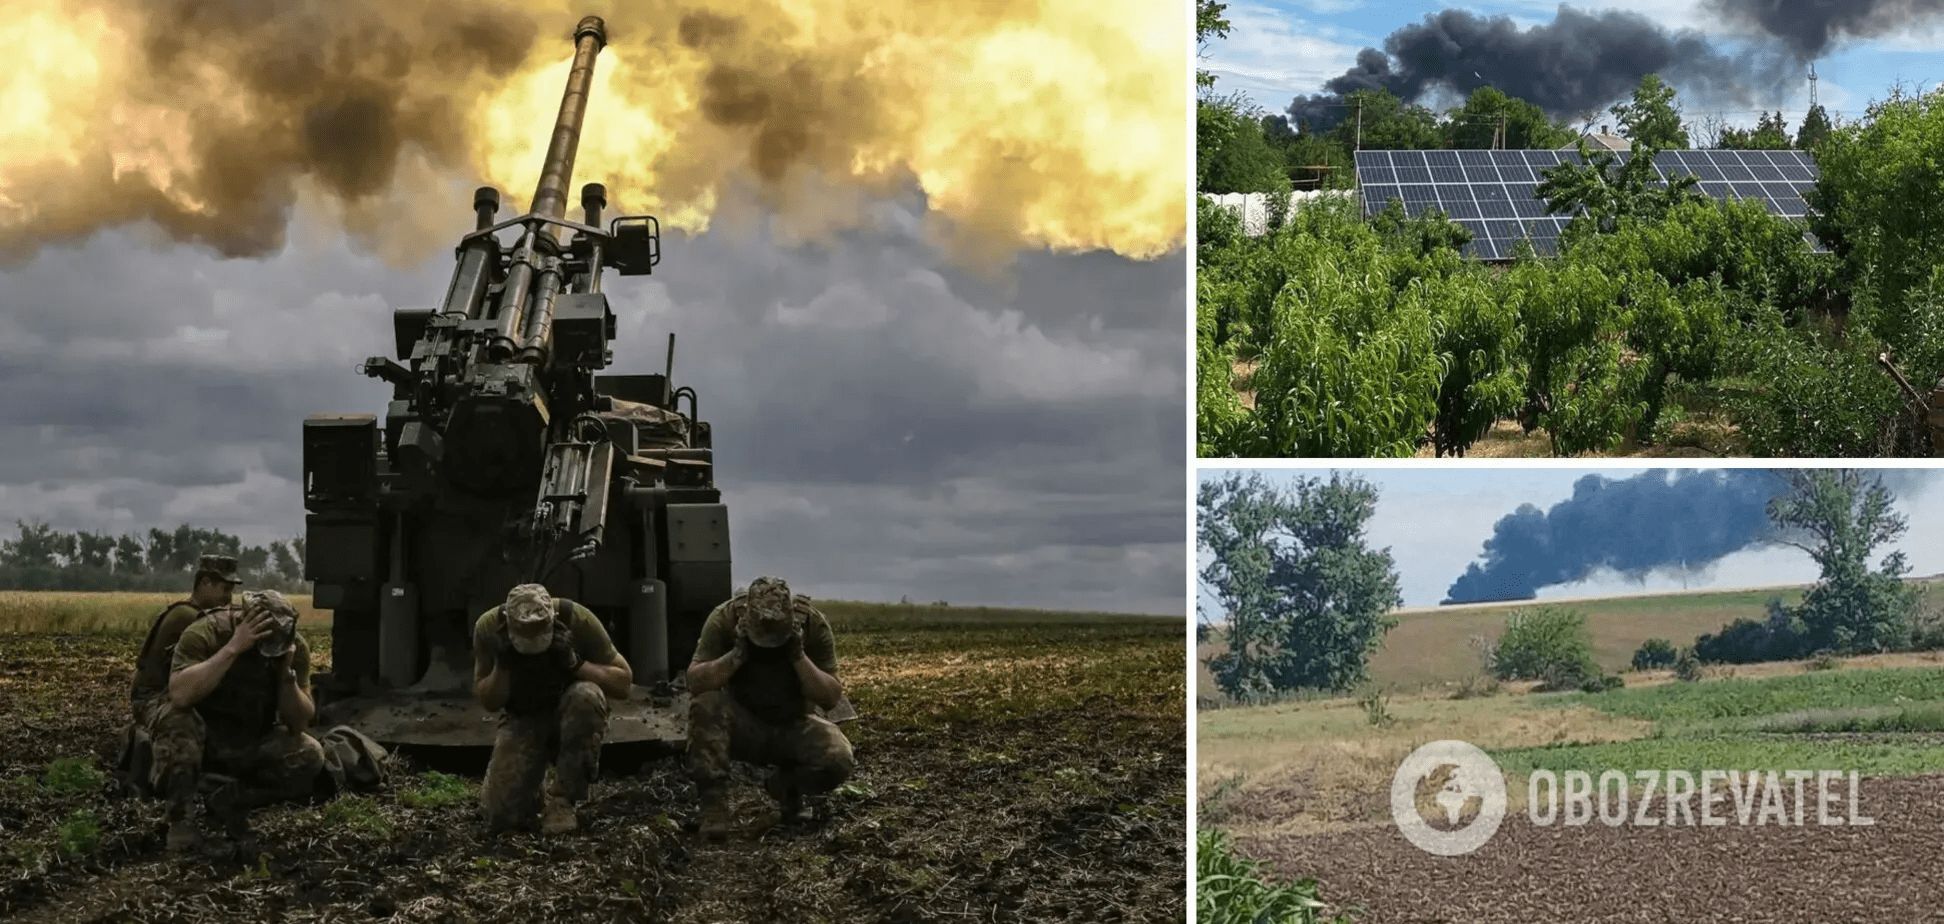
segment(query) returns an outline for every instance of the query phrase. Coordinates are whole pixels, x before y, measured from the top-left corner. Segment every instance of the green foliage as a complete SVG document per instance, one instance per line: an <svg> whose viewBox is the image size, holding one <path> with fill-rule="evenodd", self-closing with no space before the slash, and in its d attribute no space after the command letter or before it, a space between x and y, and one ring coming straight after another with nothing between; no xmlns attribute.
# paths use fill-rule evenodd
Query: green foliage
<svg viewBox="0 0 1944 924"><path fill-rule="evenodd" d="M35 591L185 591L201 554L225 554L239 558L239 571L251 586L292 591L302 587L303 539L247 547L236 537L217 530L180 525L172 531L152 528L145 534L130 533L119 536L86 531L62 532L40 521L16 521L17 538L0 541L0 589Z"/></svg>
<svg viewBox="0 0 1944 924"><path fill-rule="evenodd" d="M1346 924L1350 919L1342 914L1331 920L1323 917L1325 905L1320 899L1317 881L1309 878L1287 885L1269 884L1262 862L1237 857L1227 832L1217 829L1204 829L1197 832L1197 876L1195 920L1204 924L1332 924Z"/></svg>
<svg viewBox="0 0 1944 924"><path fill-rule="evenodd" d="M415 808L435 808L470 801L477 795L477 786L465 779L435 771L429 771L420 775L420 782L415 788L400 792L398 797L400 802Z"/></svg>
<svg viewBox="0 0 1944 924"><path fill-rule="evenodd" d="M1388 552L1368 549L1364 532L1376 500L1376 490L1359 478L1333 472L1329 479L1294 477L1286 489L1273 485L1258 471L1245 478L1237 473L1204 479L1198 490L1198 547L1212 558L1201 574L1202 585L1220 602L1228 618L1226 649L1208 661L1220 688L1234 699L1257 698L1298 689L1345 690L1367 679L1367 659L1396 620L1386 615L1402 603L1398 575Z"/></svg>
<svg viewBox="0 0 1944 924"><path fill-rule="evenodd" d="M1875 549L1893 542L1908 530L1908 519L1894 510L1895 498L1879 476L1852 469L1798 469L1779 473L1791 483L1792 492L1771 502L1770 516L1780 528L1808 534L1812 544L1799 545L1822 568L1819 580L1805 595L1798 614L1806 629L1805 644L1808 650L1850 654L1892 651L1907 642L1921 591L1901 579L1909 570L1905 554L1900 550L1887 554L1873 573L1867 563Z"/></svg>
<svg viewBox="0 0 1944 924"><path fill-rule="evenodd" d="M98 845L100 835L98 821L93 811L88 809L77 809L60 824L56 832L56 847L63 855L74 856L92 853Z"/></svg>
<svg viewBox="0 0 1944 924"><path fill-rule="evenodd" d="M1495 644L1493 662L1495 675L1501 680L1540 680L1546 689L1572 689L1602 675L1593 657L1590 633L1586 630L1584 614L1561 607L1543 606L1516 610L1508 617L1506 629Z"/></svg>
<svg viewBox="0 0 1944 924"><path fill-rule="evenodd" d="M1435 114L1423 107L1407 104L1387 90L1357 90L1344 97L1350 115L1330 132L1330 137L1347 150L1435 149L1444 147L1444 133Z"/></svg>
<svg viewBox="0 0 1944 924"><path fill-rule="evenodd" d="M1653 638L1648 640L1634 653L1631 663L1634 670L1641 671L1668 667L1674 664L1678 657L1678 653L1670 640L1663 638Z"/></svg>
<svg viewBox="0 0 1944 924"><path fill-rule="evenodd" d="M1358 705L1365 713L1367 722L1373 726L1386 727L1395 723L1395 717L1388 712L1389 691L1372 688L1357 699Z"/></svg>
<svg viewBox="0 0 1944 924"><path fill-rule="evenodd" d="M1693 648L1683 648L1674 665L1674 673L1677 679L1684 682L1699 682L1703 677L1703 668Z"/></svg>
<svg viewBox="0 0 1944 924"><path fill-rule="evenodd" d="M1450 148L1489 149L1503 130L1496 146L1506 149L1555 149L1571 142L1575 135L1567 126L1549 119L1538 105L1508 95L1494 87L1480 87L1472 92L1464 106L1448 114L1444 133Z"/></svg>
<svg viewBox="0 0 1944 924"><path fill-rule="evenodd" d="M1795 148L1802 150L1814 150L1817 145L1830 134L1833 128L1825 109L1818 103L1808 111L1795 139Z"/></svg>
<svg viewBox="0 0 1944 924"><path fill-rule="evenodd" d="M322 817L326 823L345 827L363 833L383 836L391 831L391 824L375 801L367 796L338 797L323 808Z"/></svg>
<svg viewBox="0 0 1944 924"><path fill-rule="evenodd" d="M1665 84L1657 74L1644 75L1630 102L1616 105L1610 110L1619 121L1622 134L1635 142L1662 150L1690 148L1688 136L1681 123L1673 88Z"/></svg>
<svg viewBox="0 0 1944 924"><path fill-rule="evenodd" d="M1716 146L1723 149L1756 150L1788 150L1793 147L1786 129L1786 123L1779 111L1772 114L1763 114L1755 129L1726 129L1721 134Z"/></svg>
<svg viewBox="0 0 1944 924"><path fill-rule="evenodd" d="M1212 38L1226 38L1232 25L1223 15L1228 4L1212 0L1197 0L1196 38L1198 46L1204 46ZM1216 78L1206 71L1198 69L1196 73L1196 85L1202 88L1212 87ZM1198 47L1198 55L1205 55L1205 51Z"/></svg>
<svg viewBox="0 0 1944 924"><path fill-rule="evenodd" d="M46 767L43 786L46 791L55 795L75 795L99 791L106 776L95 767L90 759L74 757L64 757L51 762Z"/></svg>
<svg viewBox="0 0 1944 924"><path fill-rule="evenodd" d="M1291 187L1282 155L1270 147L1263 133L1258 113L1241 93L1223 98L1197 100L1197 189L1205 193L1244 193L1286 191Z"/></svg>
<svg viewBox="0 0 1944 924"><path fill-rule="evenodd" d="M1547 214L1574 215L1572 235L1562 239L1562 247L1568 248L1593 233L1612 233L1627 218L1661 221L1679 204L1703 198L1695 188L1700 180L1690 173L1662 182L1653 162L1661 148L1636 140L1626 162L1621 165L1617 152L1591 150L1584 137L1578 141L1579 164L1566 159L1541 171L1543 178L1535 190L1535 196L1547 202Z"/></svg>
<svg viewBox="0 0 1944 924"><path fill-rule="evenodd" d="M1501 422L1516 419L1527 433L1543 430L1553 455L1604 453L1691 438L1673 425L1713 416L1734 429L1703 432L1711 451L1789 457L1928 455L1929 435L1877 358L1887 350L1913 383L1944 378L1944 257L1944 225L1924 217L1944 212L1944 96L1894 97L1863 123L1833 131L1816 149L1824 173L1811 201L1824 214L1813 227L1836 254L1811 253L1800 224L1771 215L1758 201L1719 202L1697 194L1692 176L1662 185L1650 165L1657 145L1684 145L1670 90L1651 77L1619 112L1636 145L1627 165L1605 151L1547 171L1539 190L1553 214L1576 214L1554 257L1521 256L1509 267L1488 268L1461 257L1466 232L1436 213L1407 220L1400 208L1372 202L1372 220L1336 203L1307 203L1286 228L1251 240L1232 217L1201 210L1198 275L1197 356L1198 450L1211 457L1461 456ZM1380 92L1363 93L1365 147L1433 147L1436 132L1467 144L1462 123L1482 113L1524 111L1522 102L1481 90L1444 124ZM1251 126L1285 162L1348 163L1347 122L1322 135L1293 133L1282 116ZM1771 115L1749 137L1768 145L1787 127ZM1238 360L1257 364L1248 379L1233 375ZM1252 409L1236 387L1253 390Z"/></svg>

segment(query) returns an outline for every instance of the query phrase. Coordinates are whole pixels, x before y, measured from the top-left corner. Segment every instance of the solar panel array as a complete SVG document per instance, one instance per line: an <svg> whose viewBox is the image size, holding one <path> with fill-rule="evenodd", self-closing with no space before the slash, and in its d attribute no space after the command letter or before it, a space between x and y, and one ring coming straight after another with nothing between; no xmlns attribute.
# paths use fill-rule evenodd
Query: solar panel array
<svg viewBox="0 0 1944 924"><path fill-rule="evenodd" d="M1536 187L1546 179L1540 172L1563 161L1582 163L1576 150L1368 150L1355 153L1355 166L1367 217L1381 211L1392 198L1401 199L1408 216L1437 208L1473 232L1474 241L1465 247L1465 255L1491 260L1512 258L1515 241L1528 237L1539 254L1555 253L1559 236L1571 215L1547 216L1544 201L1535 197ZM1802 195L1816 182L1817 169L1806 151L1684 150L1659 152L1654 163L1660 181L1692 173L1700 179L1695 189L1718 200L1753 199L1775 214L1800 221L1808 211ZM1625 165L1631 153L1616 152L1617 165ZM1811 247L1821 247L1811 234L1804 234Z"/></svg>

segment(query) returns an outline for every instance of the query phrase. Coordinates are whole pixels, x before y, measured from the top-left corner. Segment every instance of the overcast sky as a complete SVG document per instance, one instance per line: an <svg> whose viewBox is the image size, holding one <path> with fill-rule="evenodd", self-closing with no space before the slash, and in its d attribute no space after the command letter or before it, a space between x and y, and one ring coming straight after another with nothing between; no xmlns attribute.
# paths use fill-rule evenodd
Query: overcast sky
<svg viewBox="0 0 1944 924"><path fill-rule="evenodd" d="M1184 259L1132 261L1108 254L1023 256L1010 288L958 275L917 237L922 199L881 202L881 230L850 235L827 249L782 247L759 231L719 227L695 239L665 231L662 263L650 278L609 276L607 290L620 322L613 372L659 372L669 331L676 333L675 382L696 388L702 416L714 425L719 482L730 510L737 583L772 572L823 598L935 601L1180 613L1184 571ZM364 357L392 353L391 310L432 305L448 284L449 257L404 272L352 251L328 229L314 226L269 260L224 260L120 230L38 255L0 280L0 517L115 533L192 522L263 542L302 531L300 425L308 413L383 413L390 388L353 372ZM451 202L453 233L470 230L469 198Z"/></svg>
<svg viewBox="0 0 1944 924"><path fill-rule="evenodd" d="M1457 4L1411 0L1378 3L1359 0L1229 0L1225 16L1232 25L1228 38L1209 41L1201 67L1218 76L1217 92L1242 91L1268 113L1281 113L1297 95L1319 93L1324 82L1355 66L1362 48L1384 48L1384 38L1401 27L1422 23L1426 15L1457 7L1484 16L1508 15L1521 30L1553 22L1562 5L1556 0L1496 0ZM1944 78L1944 45L1935 18L1898 25L1872 37L1840 39L1816 63L1818 100L1833 117L1858 120L1871 101L1883 98L1894 82L1931 88ZM1653 23L1670 30L1694 29L1727 52L1749 47L1750 30L1732 25L1710 12L1714 5L1700 0L1644 0L1640 2L1594 2L1569 4L1591 14L1616 9L1641 14ZM1800 75L1773 92L1765 90L1744 104L1696 98L1695 88L1671 78L1689 122L1715 112L1729 124L1752 127L1762 111L1782 110L1792 136L1808 107L1809 86L1806 68L1789 68ZM1880 0L1811 4L1827 8L1904 7L1912 5ZM1770 0L1732 0L1736 3L1774 5ZM1613 117L1602 108L1598 118L1611 125Z"/></svg>
<svg viewBox="0 0 1944 924"><path fill-rule="evenodd" d="M1351 473L1373 485L1380 495L1364 536L1371 549L1388 549L1393 557L1406 607L1436 606L1471 563L1479 560L1500 519L1529 503L1546 512L1573 496L1574 483L1590 473L1616 480L1632 477L1650 469L1576 466L1510 467L1501 462L1489 467L1410 468L1337 466L1334 470ZM1735 552L1690 573L1653 573L1636 582L1607 569L1584 581L1540 588L1538 598L1635 595L1690 589L1755 587L1815 582L1820 571L1806 553L1793 548L1771 546ZM1900 496L1898 507L1911 526L1894 548L1905 552L1913 575L1944 574L1944 491L1931 489L1944 479L1944 472L1903 469L1887 476ZM1332 469L1285 468L1261 470L1272 483L1285 487L1301 476L1328 479ZM1220 479L1236 469L1203 468L1197 473L1200 480ZM1872 559L1872 568L1893 548L1885 547ZM1211 560L1205 551L1198 555L1201 567ZM1212 600L1204 595L1204 603L1219 613Z"/></svg>

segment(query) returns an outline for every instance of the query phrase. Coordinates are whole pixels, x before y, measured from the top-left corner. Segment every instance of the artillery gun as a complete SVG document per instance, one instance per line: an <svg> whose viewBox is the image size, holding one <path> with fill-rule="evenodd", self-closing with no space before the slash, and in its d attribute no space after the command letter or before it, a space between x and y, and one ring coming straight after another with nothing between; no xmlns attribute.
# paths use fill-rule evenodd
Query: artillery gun
<svg viewBox="0 0 1944 924"><path fill-rule="evenodd" d="M644 276L659 262L659 226L652 216L616 217L604 231L605 187L590 183L582 189L583 223L566 219L566 200L596 58L607 42L603 20L587 16L574 30L575 58L529 213L496 223L500 195L489 186L475 193L476 230L460 239L450 285L437 309L397 309L393 318L397 360L373 356L360 369L394 388L382 425L374 414L312 415L302 425L306 522L305 577L314 584L313 606L332 612L331 670L315 678L321 725L350 724L388 745L490 746L497 724L471 701L473 625L515 585L533 580L595 612L635 671L634 695L615 705L607 741L680 744L686 740L686 694L670 681L686 665L708 612L732 592L727 512L713 478L710 425L698 417L693 388L672 388L673 333L663 374L597 374L610 364L617 323L601 287L604 269Z"/></svg>

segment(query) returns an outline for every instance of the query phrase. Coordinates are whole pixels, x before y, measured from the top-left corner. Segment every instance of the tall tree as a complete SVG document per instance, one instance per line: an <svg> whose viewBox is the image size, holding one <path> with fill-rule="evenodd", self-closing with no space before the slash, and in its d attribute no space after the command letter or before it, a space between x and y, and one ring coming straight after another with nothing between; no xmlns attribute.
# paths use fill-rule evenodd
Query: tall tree
<svg viewBox="0 0 1944 924"><path fill-rule="evenodd" d="M1495 140L1504 149L1553 149L1570 143L1575 134L1563 124L1554 122L1536 104L1508 95L1494 87L1480 87L1472 92L1463 107L1451 111L1443 125L1449 147L1476 149L1491 148Z"/></svg>
<svg viewBox="0 0 1944 924"><path fill-rule="evenodd" d="M1282 154L1270 146L1264 135L1259 110L1240 92L1221 99L1197 100L1197 187L1200 192L1214 194L1233 193L1280 192L1291 188Z"/></svg>
<svg viewBox="0 0 1944 924"><path fill-rule="evenodd" d="M1806 594L1798 612L1807 631L1806 648L1847 653L1891 651L1906 640L1920 589L1901 580L1909 569L1904 553L1896 550L1883 557L1879 570L1870 571L1869 560L1880 546L1893 542L1907 531L1909 521L1894 510L1895 498L1879 476L1852 469L1801 469L1775 473L1789 483L1790 491L1770 502L1769 517L1780 529L1807 536L1809 541L1779 540L1807 552L1821 568L1820 579Z"/></svg>
<svg viewBox="0 0 1944 924"><path fill-rule="evenodd" d="M139 538L132 534L118 537L115 556L115 566L117 573L140 574L148 573L148 564L147 552Z"/></svg>
<svg viewBox="0 0 1944 924"><path fill-rule="evenodd" d="M1721 149L1758 150L1790 150L1792 146L1782 114L1778 111L1772 114L1763 114L1754 130L1729 128L1721 131L1717 144Z"/></svg>
<svg viewBox="0 0 1944 924"><path fill-rule="evenodd" d="M1634 141L1660 150L1689 149L1689 138L1681 122L1674 89L1664 83L1656 73L1644 76L1634 92L1630 103L1617 104L1610 110L1620 122L1623 135Z"/></svg>
<svg viewBox="0 0 1944 924"><path fill-rule="evenodd" d="M1795 145L1797 149L1806 151L1813 150L1816 145L1829 135L1832 130L1832 125L1824 108L1820 103L1808 111L1796 137Z"/></svg>
<svg viewBox="0 0 1944 924"><path fill-rule="evenodd" d="M31 522L15 521L19 531L17 538L0 542L0 563L17 567L40 568L57 566L64 540L72 538L54 530L50 524L37 521Z"/></svg>
<svg viewBox="0 0 1944 924"><path fill-rule="evenodd" d="M1197 35L1198 57L1205 58L1207 43L1213 38L1226 38L1231 27L1230 23L1223 15L1227 4L1210 0L1197 0ZM1196 83L1198 88L1206 89L1212 87L1216 79L1210 72L1198 68L1196 72Z"/></svg>
<svg viewBox="0 0 1944 924"><path fill-rule="evenodd" d="M1446 145L1436 115L1421 106L1408 105L1387 90L1357 90L1345 97L1349 115L1330 132L1330 137L1349 150L1439 149Z"/></svg>
<svg viewBox="0 0 1944 924"><path fill-rule="evenodd" d="M1232 697L1247 697L1305 688L1344 690L1367 678L1367 660L1396 621L1387 614L1402 603L1398 575L1389 551L1368 549L1363 532L1378 500L1375 488L1354 476L1333 472L1329 479L1299 477L1285 490L1272 485L1260 472L1204 480L1198 491L1198 545L1213 558L1200 575L1204 588L1219 601L1228 618L1225 650L1209 661L1219 686Z"/></svg>

